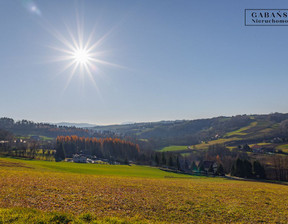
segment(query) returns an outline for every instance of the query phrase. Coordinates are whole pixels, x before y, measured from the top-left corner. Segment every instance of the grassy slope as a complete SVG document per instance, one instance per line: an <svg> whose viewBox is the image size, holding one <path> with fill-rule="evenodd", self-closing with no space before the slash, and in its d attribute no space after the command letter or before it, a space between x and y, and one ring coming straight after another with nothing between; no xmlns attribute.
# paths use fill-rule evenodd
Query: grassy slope
<svg viewBox="0 0 288 224"><path fill-rule="evenodd" d="M187 178L164 178L165 176L184 177L184 175L166 173L155 168L136 166L114 166L86 164L60 163L36 161L27 161L1 158L0 163L0 223L66 223L70 220L74 223L86 223L90 221L97 223L209 223L223 223L232 222L255 223L261 222L272 223L288 223L287 202L282 198L288 198L288 186L255 182L235 181L218 178L201 178L197 177Z"/></svg>
<svg viewBox="0 0 288 224"><path fill-rule="evenodd" d="M203 143L195 145L195 148L198 149L208 149L209 146L217 144L224 144L231 141L240 140L240 138L236 137L232 137L234 138L228 138L226 139L222 138L215 140L210 141L206 143Z"/></svg>
<svg viewBox="0 0 288 224"><path fill-rule="evenodd" d="M284 152L288 153L288 144L282 144L284 145L280 145L275 148L278 149L279 149L283 151Z"/></svg>
<svg viewBox="0 0 288 224"><path fill-rule="evenodd" d="M254 136L261 135L262 135L270 131L274 128L278 126L278 124L271 125L271 123L263 121L253 121L252 123L247 126L246 126L234 131L226 133L223 138L220 138L216 140L212 140L205 143L204 142L196 145L191 146L191 148L195 149L204 150L208 149L209 146L217 144L227 144L227 143L243 139L247 139L248 142L250 138ZM169 146L159 150L162 151L174 151L183 150L188 147L184 146ZM282 149L284 152L288 151L286 147L284 146L280 146L276 148L278 149ZM267 143L256 143L259 145L270 145ZM232 148L235 146L231 146L227 148ZM254 144L249 145L252 146L256 144Z"/></svg>
<svg viewBox="0 0 288 224"><path fill-rule="evenodd" d="M45 136L41 135L40 136L39 134L39 138L44 141L52 141L56 139L54 138ZM28 140L32 137L30 136L34 136L36 135L29 134L30 135L25 136L21 136L19 135L15 136L15 138L20 139L27 140L28 138ZM36 137L37 136L38 136L37 134Z"/></svg>
<svg viewBox="0 0 288 224"><path fill-rule="evenodd" d="M209 146L217 144L223 144L231 141L240 140L240 138L236 137L232 137L234 138L228 138L226 139L222 138L215 140L210 141L206 143L203 142L203 143L191 146L190 147L191 149L204 150L208 149ZM187 146L174 146L176 145L172 146L165 147L160 150L161 152L168 151L177 151L186 150L187 148Z"/></svg>
<svg viewBox="0 0 288 224"><path fill-rule="evenodd" d="M161 152L176 151L186 150L187 148L187 146L173 146L175 145L171 146L165 147L160 150Z"/></svg>
<svg viewBox="0 0 288 224"><path fill-rule="evenodd" d="M257 122L252 122L251 124L247 126L240 129L236 130L232 132L227 133L224 137L228 137L237 135L244 136L248 134L248 133L244 131L247 131L253 127L255 127L257 124Z"/></svg>

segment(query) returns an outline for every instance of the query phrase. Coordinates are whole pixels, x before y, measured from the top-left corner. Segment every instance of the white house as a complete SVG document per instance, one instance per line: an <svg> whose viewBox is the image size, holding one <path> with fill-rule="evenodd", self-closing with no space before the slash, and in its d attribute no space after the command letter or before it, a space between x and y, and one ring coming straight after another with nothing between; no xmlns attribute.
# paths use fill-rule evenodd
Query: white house
<svg viewBox="0 0 288 224"><path fill-rule="evenodd" d="M87 156L83 154L74 154L73 157L73 162L78 163L87 163Z"/></svg>

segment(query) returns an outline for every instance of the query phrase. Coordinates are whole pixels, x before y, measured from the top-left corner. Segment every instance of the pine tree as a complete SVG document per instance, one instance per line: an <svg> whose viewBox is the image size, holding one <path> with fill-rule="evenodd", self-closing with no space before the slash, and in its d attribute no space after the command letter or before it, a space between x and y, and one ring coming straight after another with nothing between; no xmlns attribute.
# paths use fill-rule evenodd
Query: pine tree
<svg viewBox="0 0 288 224"><path fill-rule="evenodd" d="M235 164L233 164L231 170L231 176L237 176L235 175L236 173L236 169Z"/></svg>
<svg viewBox="0 0 288 224"><path fill-rule="evenodd" d="M196 163L193 161L191 165L191 170L193 171L197 171L198 170L197 167Z"/></svg>
<svg viewBox="0 0 288 224"><path fill-rule="evenodd" d="M266 177L265 169L264 168L260 163L259 161L254 161L253 166L253 172L256 178L265 179Z"/></svg>
<svg viewBox="0 0 288 224"><path fill-rule="evenodd" d="M184 164L184 168L185 170L189 170L189 164L187 159L185 159Z"/></svg>
<svg viewBox="0 0 288 224"><path fill-rule="evenodd" d="M201 161L198 165L198 168L200 172L206 171L205 170L204 163L202 162Z"/></svg>
<svg viewBox="0 0 288 224"><path fill-rule="evenodd" d="M252 167L251 163L247 160L242 160L238 158L233 166L231 171L231 175L234 176L246 178L251 178L253 175L252 171Z"/></svg>
<svg viewBox="0 0 288 224"><path fill-rule="evenodd" d="M248 151L248 152L252 151L248 144L246 144L243 146L243 150Z"/></svg>
<svg viewBox="0 0 288 224"><path fill-rule="evenodd" d="M244 160L243 162L244 172L244 176L242 177L248 178L252 178L253 176L252 168L252 164L247 160Z"/></svg>
<svg viewBox="0 0 288 224"><path fill-rule="evenodd" d="M129 165L129 162L127 156L124 161L124 164Z"/></svg>
<svg viewBox="0 0 288 224"><path fill-rule="evenodd" d="M225 173L224 168L222 164L220 164L217 168L217 172L216 170L217 175L221 176L225 176Z"/></svg>
<svg viewBox="0 0 288 224"><path fill-rule="evenodd" d="M169 167L173 167L174 165L173 159L172 155L170 155L169 160Z"/></svg>
<svg viewBox="0 0 288 224"><path fill-rule="evenodd" d="M211 164L208 170L209 173L214 173L213 164Z"/></svg>
<svg viewBox="0 0 288 224"><path fill-rule="evenodd" d="M162 155L162 160L161 161L162 165L166 166L166 162L167 164L166 159L166 155L167 154L163 153L162 153L161 157Z"/></svg>
<svg viewBox="0 0 288 224"><path fill-rule="evenodd" d="M62 143L63 142L61 142L57 144L55 156L55 160L57 161L61 161L65 159L65 152L64 147Z"/></svg>
<svg viewBox="0 0 288 224"><path fill-rule="evenodd" d="M181 170L181 166L179 156L177 156L177 169L180 170Z"/></svg>
<svg viewBox="0 0 288 224"><path fill-rule="evenodd" d="M234 168L234 174L231 174L238 177L244 177L244 171L243 162L242 160L238 158L236 161Z"/></svg>
<svg viewBox="0 0 288 224"><path fill-rule="evenodd" d="M157 154L156 152L155 158L155 162L158 167L159 165L159 159Z"/></svg>

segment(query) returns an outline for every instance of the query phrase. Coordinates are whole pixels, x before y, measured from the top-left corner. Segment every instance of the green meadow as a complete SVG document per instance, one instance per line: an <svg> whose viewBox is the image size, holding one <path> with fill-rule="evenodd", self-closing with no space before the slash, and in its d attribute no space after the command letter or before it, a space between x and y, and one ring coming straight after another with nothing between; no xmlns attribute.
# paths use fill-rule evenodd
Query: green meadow
<svg viewBox="0 0 288 224"><path fill-rule="evenodd" d="M161 149L160 152L164 152L175 151L187 150L187 146L181 146L171 145L173 146L168 146Z"/></svg>
<svg viewBox="0 0 288 224"><path fill-rule="evenodd" d="M81 174L89 175L106 176L136 177L162 178L167 177L188 177L185 175L169 173L162 171L157 168L147 166L127 165L116 165L94 164L73 163L69 162L55 162L36 160L29 160L6 158L0 158L0 169L2 164L12 164L8 169L14 170L18 170L23 168L27 168L34 172L51 173L58 173Z"/></svg>
<svg viewBox="0 0 288 224"><path fill-rule="evenodd" d="M237 136L237 135L241 136L249 134L246 132L244 132L256 126L257 124L257 122L252 122L251 124L247 126L242 128L235 131L230 132L225 135L224 137Z"/></svg>
<svg viewBox="0 0 288 224"><path fill-rule="evenodd" d="M284 145L280 145L276 147L276 149L281 150L284 152L288 153L288 144L282 144Z"/></svg>

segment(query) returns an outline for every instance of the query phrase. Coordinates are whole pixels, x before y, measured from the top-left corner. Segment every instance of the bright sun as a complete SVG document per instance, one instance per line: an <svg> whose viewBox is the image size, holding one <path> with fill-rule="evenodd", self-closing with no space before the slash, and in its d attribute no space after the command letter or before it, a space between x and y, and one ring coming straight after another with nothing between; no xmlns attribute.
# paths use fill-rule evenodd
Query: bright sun
<svg viewBox="0 0 288 224"><path fill-rule="evenodd" d="M89 64L89 63L91 60L91 58L89 54L89 50L88 52L85 48L83 49L76 49L73 53L73 57L76 63L81 63L79 64L85 65Z"/></svg>
<svg viewBox="0 0 288 224"><path fill-rule="evenodd" d="M67 63L65 67L62 72L69 70L71 71L70 75L68 78L67 83L65 89L66 89L75 74L83 79L88 76L96 88L97 86L94 77L100 73L101 71L99 67L100 65L111 66L120 68L124 67L102 60L102 56L107 53L104 51L99 51L100 47L110 32L109 32L100 38L96 40L93 38L94 30L85 39L84 34L83 26L82 28L80 21L77 20L77 28L74 34L67 26L68 36L66 37L59 32L54 29L51 33L62 43L62 47L50 47L62 53L52 61L66 61Z"/></svg>
<svg viewBox="0 0 288 224"><path fill-rule="evenodd" d="M72 33L70 29L67 28L70 38L68 39L66 38L58 32L54 34L60 42L64 45L61 47L51 47L54 49L61 52L61 56L57 57L59 58L54 61L67 61L67 65L65 67L63 71L71 69L70 77L69 77L68 81L68 85L74 75L77 74L81 76L79 77L84 77L84 74L88 76L95 85L94 75L97 71L97 64L110 64L98 58L102 55L96 50L100 43L100 41L92 42L92 33L85 41L83 32L81 29L77 30L76 35Z"/></svg>

